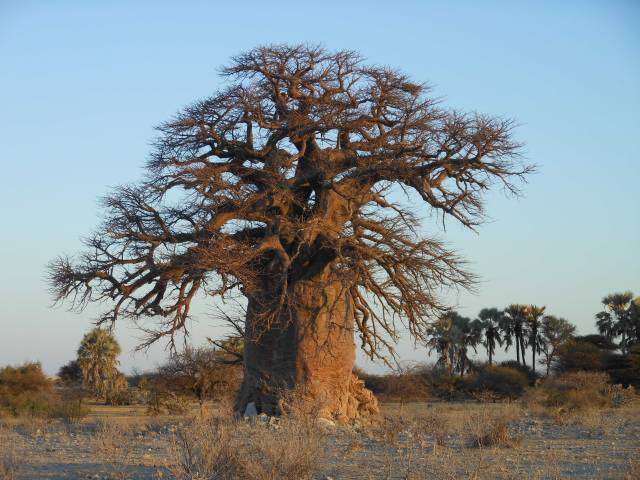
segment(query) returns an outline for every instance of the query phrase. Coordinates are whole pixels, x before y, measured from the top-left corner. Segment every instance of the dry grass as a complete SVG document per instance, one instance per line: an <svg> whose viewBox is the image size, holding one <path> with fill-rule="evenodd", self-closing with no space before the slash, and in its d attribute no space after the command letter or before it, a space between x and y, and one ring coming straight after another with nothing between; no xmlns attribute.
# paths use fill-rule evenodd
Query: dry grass
<svg viewBox="0 0 640 480"><path fill-rule="evenodd" d="M19 471L19 458L14 446L13 438L13 429L1 419L0 422L0 480L13 480L17 479Z"/></svg>
<svg viewBox="0 0 640 480"><path fill-rule="evenodd" d="M91 437L93 449L97 456L111 463L116 462L121 455L122 450L126 442L125 430L122 423L117 421L110 421L100 420L96 425L94 435Z"/></svg>
<svg viewBox="0 0 640 480"><path fill-rule="evenodd" d="M0 451L0 479L5 480L16 480L18 477L19 469L18 467L19 463L17 455L13 450L6 450Z"/></svg>
<svg viewBox="0 0 640 480"><path fill-rule="evenodd" d="M509 424L515 421L520 417L521 413L518 409L511 407L495 415L487 409L483 408L470 414L466 421L466 429L470 436L470 445L476 448L513 448L520 444L521 438L513 435L510 431Z"/></svg>
<svg viewBox="0 0 640 480"><path fill-rule="evenodd" d="M7 438L21 462L20 479L38 477L45 469L49 478L91 478L98 472L102 478L148 480L157 479L196 480L332 478L447 479L468 478L487 479L538 478L636 478L638 467L635 463L640 435L640 416L636 405L584 411L570 422L560 425L545 417L536 418L516 404L462 402L456 403L383 404L384 416L378 425L323 429L302 411L274 421L258 418L248 421L233 421L228 408L211 405L209 415L202 416L196 408L190 417L148 417L141 411L123 407L104 410L98 407L75 433L67 434L60 421L49 422L43 432L40 425L31 427L42 431L34 437L27 432L24 419L9 418L0 422L0 436ZM15 459L10 453L0 458ZM69 468L63 472L55 468Z"/></svg>
<svg viewBox="0 0 640 480"><path fill-rule="evenodd" d="M318 469L322 460L322 438L317 428L308 424L285 419L280 421L277 426L254 424L243 421L222 421L216 418L193 419L188 425L180 429L175 436L171 449L173 460L168 466L177 479L182 480L210 479L227 480L242 478L250 480L285 480L310 479Z"/></svg>

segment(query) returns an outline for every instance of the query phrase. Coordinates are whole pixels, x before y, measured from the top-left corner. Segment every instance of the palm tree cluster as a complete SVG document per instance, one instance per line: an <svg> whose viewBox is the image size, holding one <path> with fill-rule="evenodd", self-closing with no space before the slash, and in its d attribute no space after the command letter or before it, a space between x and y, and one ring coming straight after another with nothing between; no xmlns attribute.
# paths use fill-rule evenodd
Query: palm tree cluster
<svg viewBox="0 0 640 480"><path fill-rule="evenodd" d="M609 341L613 343L617 341L617 345L624 354L627 354L633 345L640 343L640 297L635 297L631 291L619 293L613 293L608 295L602 299L603 310L596 314L596 323L599 333Z"/></svg>
<svg viewBox="0 0 640 480"><path fill-rule="evenodd" d="M477 352L477 346L482 345L485 349L492 366L497 347L504 347L506 352L514 345L516 350L516 360L519 365L527 366L526 355L528 347L531 351L531 367L535 373L536 357L542 355L543 359L538 361L545 365L548 373L553 360L557 355L558 347L573 335L575 328L567 320L550 315L545 315L546 306L511 304L503 310L495 308L483 308L475 319L464 317L452 310L446 312L430 326L427 344L429 352L436 351L438 355L437 364L447 370L450 375L456 372L463 376L470 366L468 354L470 348Z"/></svg>
<svg viewBox="0 0 640 480"><path fill-rule="evenodd" d="M451 310L446 312L435 322L430 327L427 345L430 352L435 350L438 354L437 364L446 369L451 376L456 370L463 376L469 365L468 353L469 347L476 351L481 338L481 325L479 320L472 320Z"/></svg>

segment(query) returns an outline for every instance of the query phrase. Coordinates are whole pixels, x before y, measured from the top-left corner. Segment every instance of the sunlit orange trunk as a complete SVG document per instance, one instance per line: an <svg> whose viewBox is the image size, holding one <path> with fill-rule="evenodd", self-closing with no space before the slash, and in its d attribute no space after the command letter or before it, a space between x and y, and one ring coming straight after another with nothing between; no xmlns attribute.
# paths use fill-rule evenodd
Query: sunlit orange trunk
<svg viewBox="0 0 640 480"><path fill-rule="evenodd" d="M353 314L348 294L338 282L328 282L323 279L301 282L291 288L289 303L274 323L267 328L263 323L258 301L249 301L246 323L246 338L244 350L244 380L237 400L236 409L240 414L244 413L248 405L253 402L258 413L263 412L270 415L279 415L283 408L283 399L291 392L297 392L305 399L319 408L321 416L343 422L377 412L377 400L352 373L355 357Z"/></svg>

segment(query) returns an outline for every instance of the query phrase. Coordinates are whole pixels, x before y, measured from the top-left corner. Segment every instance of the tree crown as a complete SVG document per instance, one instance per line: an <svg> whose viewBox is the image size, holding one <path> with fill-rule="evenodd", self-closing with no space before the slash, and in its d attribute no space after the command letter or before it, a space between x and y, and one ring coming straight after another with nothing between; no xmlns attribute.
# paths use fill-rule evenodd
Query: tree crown
<svg viewBox="0 0 640 480"><path fill-rule="evenodd" d="M522 179L533 167L519 163L520 144L512 139L513 120L447 110L430 94L429 88L390 68L369 66L353 51L329 52L322 48L302 45L275 45L255 48L232 59L222 72L229 85L211 97L192 104L160 127L147 168L147 178L138 185L121 187L105 199L106 216L102 227L85 241L90 250L77 261L62 257L51 263L51 280L55 299L72 298L80 308L88 301L109 300L113 306L99 321L112 322L121 317L133 318L149 334L145 345L185 329L191 303L197 292L223 297L240 293L251 300L269 303L265 324L288 304L292 285L324 275L340 283L353 306L353 315L365 350L372 356L397 335L398 318L417 338L424 338L428 323L445 309L437 297L440 287L471 287L475 278L464 267L464 261L437 239L418 234L419 221L426 213L452 219L472 229L484 219L482 195L495 182L516 193L513 179ZM393 199L402 191L410 201L401 203Z"/></svg>

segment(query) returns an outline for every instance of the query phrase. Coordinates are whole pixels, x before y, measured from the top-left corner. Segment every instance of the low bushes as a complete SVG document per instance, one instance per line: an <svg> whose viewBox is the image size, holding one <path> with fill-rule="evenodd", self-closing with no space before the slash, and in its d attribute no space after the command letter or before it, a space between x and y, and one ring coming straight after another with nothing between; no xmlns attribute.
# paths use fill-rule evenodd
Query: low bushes
<svg viewBox="0 0 640 480"><path fill-rule="evenodd" d="M537 374L530 367L526 365L520 364L517 361L511 360L507 361L504 361L499 364L500 367L505 367L514 370L518 371L524 375L527 379L530 386L533 386L538 378Z"/></svg>
<svg viewBox="0 0 640 480"><path fill-rule="evenodd" d="M15 367L9 366L0 369L0 411L4 411L14 416L26 416L52 418L58 419L67 424L79 423L90 411L82 402L82 392L74 388L68 387L54 389L53 382L43 373L40 363L32 362Z"/></svg>
<svg viewBox="0 0 640 480"><path fill-rule="evenodd" d="M571 372L559 376L547 379L541 387L547 396L546 401L548 406L560 408L571 411L594 407L602 408L603 407L611 406L611 399L609 395L609 378L607 374L599 372Z"/></svg>
<svg viewBox="0 0 640 480"><path fill-rule="evenodd" d="M383 401L424 401L434 397L447 401L459 401L473 399L515 399L522 395L527 387L532 381L533 373L525 367L515 368L494 365L477 367L476 372L465 376L450 375L439 369L426 366L420 366L401 372L383 375L373 375L357 370L356 374L365 382L365 386Z"/></svg>
<svg viewBox="0 0 640 480"><path fill-rule="evenodd" d="M424 377L418 369L412 369L403 371L391 373L384 375L375 375L366 373L360 370L354 370L356 375L365 382L365 386L375 394L380 400L387 401L400 401L404 402L413 401L426 401L430 396L430 389L428 384Z"/></svg>
<svg viewBox="0 0 640 480"><path fill-rule="evenodd" d="M50 405L48 414L50 418L57 418L67 425L79 424L90 412L89 408L83 404L81 399L74 399L72 400L59 400L51 404Z"/></svg>
<svg viewBox="0 0 640 480"><path fill-rule="evenodd" d="M585 341L578 341L572 340L561 346L558 351L558 357L555 364L555 370L560 373L564 372L579 371L600 371L604 369L605 353L593 343Z"/></svg>
<svg viewBox="0 0 640 480"><path fill-rule="evenodd" d="M38 362L30 362L17 367L9 366L0 369L0 409L6 411L15 416L27 414L34 415L47 415L53 395L53 384L46 376Z"/></svg>
<svg viewBox="0 0 640 480"><path fill-rule="evenodd" d="M595 410L614 406L615 388L610 385L608 374L601 372L591 372L579 371L565 373L557 376L548 378L536 388L528 392L522 401L528 408L541 414L553 417L560 421L570 416L590 410Z"/></svg>
<svg viewBox="0 0 640 480"><path fill-rule="evenodd" d="M503 398L514 399L521 396L524 392L529 383L529 379L522 371L507 367L501 366L487 366L479 372L471 382L469 387L472 392L490 392L498 398Z"/></svg>

